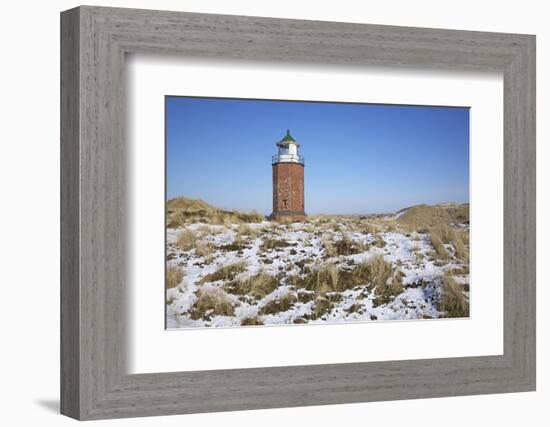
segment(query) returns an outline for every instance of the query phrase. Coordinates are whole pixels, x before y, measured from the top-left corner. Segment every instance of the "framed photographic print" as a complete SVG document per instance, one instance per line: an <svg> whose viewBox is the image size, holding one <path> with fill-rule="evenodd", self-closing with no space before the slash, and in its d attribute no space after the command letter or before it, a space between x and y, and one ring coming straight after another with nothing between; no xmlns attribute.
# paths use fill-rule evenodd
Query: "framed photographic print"
<svg viewBox="0 0 550 427"><path fill-rule="evenodd" d="M62 413L78 419L98 419L535 390L535 36L94 7L84 6L61 13L62 218L61 391Z"/></svg>
<svg viewBox="0 0 550 427"><path fill-rule="evenodd" d="M182 97L166 97L166 149L167 227L166 248L167 328L302 324L312 323L469 317L469 107L450 107ZM299 142L290 130L278 129L281 123L289 123L302 134ZM305 153L311 160L306 169Z"/></svg>

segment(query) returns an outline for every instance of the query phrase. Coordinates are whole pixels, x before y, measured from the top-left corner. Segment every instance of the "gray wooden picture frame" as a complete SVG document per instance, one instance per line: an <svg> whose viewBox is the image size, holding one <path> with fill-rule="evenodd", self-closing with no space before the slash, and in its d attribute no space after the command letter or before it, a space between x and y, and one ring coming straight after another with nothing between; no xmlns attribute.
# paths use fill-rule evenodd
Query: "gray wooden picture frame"
<svg viewBox="0 0 550 427"><path fill-rule="evenodd" d="M80 420L237 410L526 391L535 390L535 37L531 35L477 32L173 12L81 6L61 13L61 413ZM126 253L125 95L124 72L125 53L175 54L196 57L239 58L325 64L406 66L456 70L487 70L503 72L504 84L504 355L397 361L127 375L125 368L126 333L124 300L127 272Z"/></svg>

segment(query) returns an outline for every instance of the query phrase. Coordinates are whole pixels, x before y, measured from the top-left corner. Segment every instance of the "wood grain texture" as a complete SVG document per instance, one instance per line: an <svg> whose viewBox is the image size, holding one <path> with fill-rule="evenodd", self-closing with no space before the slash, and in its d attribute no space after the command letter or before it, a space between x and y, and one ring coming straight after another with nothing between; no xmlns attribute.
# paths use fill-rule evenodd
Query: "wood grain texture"
<svg viewBox="0 0 550 427"><path fill-rule="evenodd" d="M62 366L61 389L62 412L76 419L93 419L251 409L535 390L535 37L526 35L445 30L126 9L82 7L62 13L62 80L61 111L62 295ZM351 67L383 65L460 70L484 70L504 72L504 252L504 355L496 356L440 359L130 375L126 373L125 295L130 275L126 254L129 237L125 221L127 206L125 120L124 55L128 53L174 54L192 57L273 61L286 61L293 64L315 63Z"/></svg>
<svg viewBox="0 0 550 427"><path fill-rule="evenodd" d="M79 58L79 10L72 10L65 13L61 22L61 76L62 99L60 115L61 119L61 137L60 162L62 166L61 179L61 240L60 244L61 252L61 296L60 300L61 314L61 368L60 373L61 399L61 412L73 417L78 417L80 412L80 388L79 375L80 371L79 342L80 307L79 268L79 153L79 103L80 89L78 76L80 67Z"/></svg>

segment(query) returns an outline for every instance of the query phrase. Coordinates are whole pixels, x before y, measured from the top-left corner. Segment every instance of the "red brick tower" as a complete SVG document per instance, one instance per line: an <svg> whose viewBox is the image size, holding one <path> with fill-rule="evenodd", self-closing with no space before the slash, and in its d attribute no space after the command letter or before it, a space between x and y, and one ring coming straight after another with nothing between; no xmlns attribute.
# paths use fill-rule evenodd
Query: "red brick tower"
<svg viewBox="0 0 550 427"><path fill-rule="evenodd" d="M299 145L290 134L288 129L286 135L281 141L277 142L278 154L272 157L273 185L273 212L270 216L270 219L280 221L301 221L305 219L306 215L304 209L304 159L299 153Z"/></svg>

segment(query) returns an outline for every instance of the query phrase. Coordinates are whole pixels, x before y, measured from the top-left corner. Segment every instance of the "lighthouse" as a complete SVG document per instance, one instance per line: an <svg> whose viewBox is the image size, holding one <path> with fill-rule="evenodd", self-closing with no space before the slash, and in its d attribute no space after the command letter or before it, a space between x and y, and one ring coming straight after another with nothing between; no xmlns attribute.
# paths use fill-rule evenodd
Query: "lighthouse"
<svg viewBox="0 0 550 427"><path fill-rule="evenodd" d="M277 147L278 153L272 157L273 189L273 211L269 218L278 221L299 221L304 220L306 216L304 208L304 158L300 155L299 150L300 145L291 135L288 129L283 139L276 143Z"/></svg>

